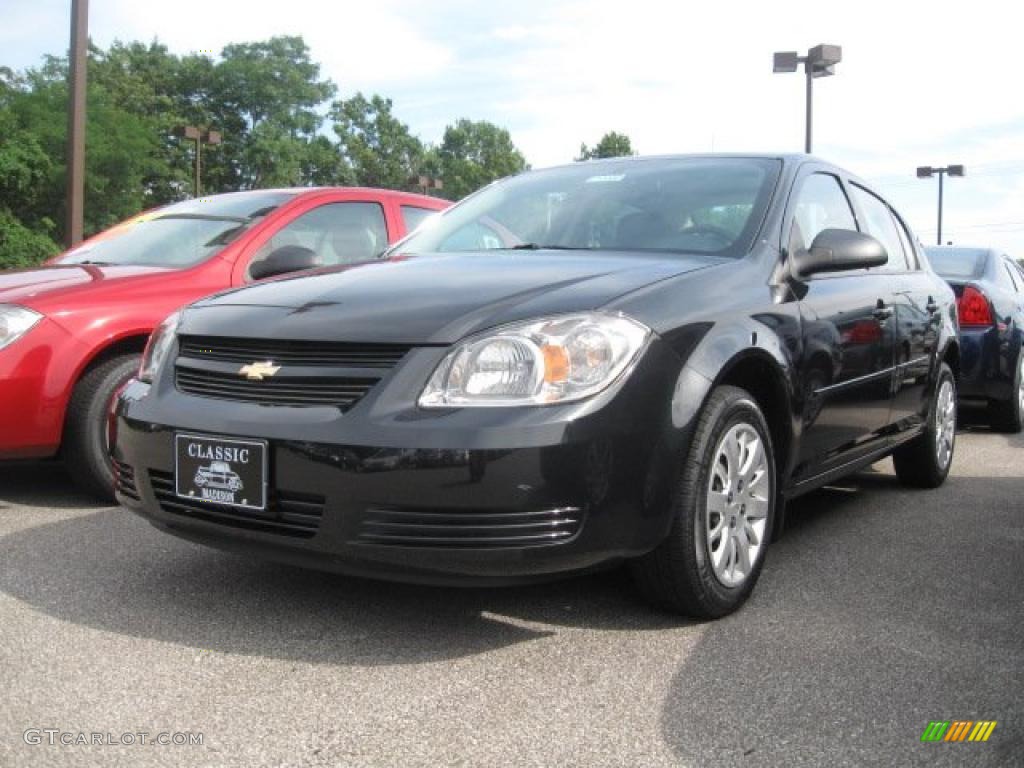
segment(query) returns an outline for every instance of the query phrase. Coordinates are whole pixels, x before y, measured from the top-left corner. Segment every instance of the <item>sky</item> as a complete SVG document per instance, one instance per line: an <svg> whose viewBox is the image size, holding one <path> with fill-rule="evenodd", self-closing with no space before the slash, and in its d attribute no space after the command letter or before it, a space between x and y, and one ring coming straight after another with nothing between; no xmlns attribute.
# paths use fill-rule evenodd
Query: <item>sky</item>
<svg viewBox="0 0 1024 768"><path fill-rule="evenodd" d="M804 85L802 74L772 74L772 51L806 49L819 43L841 44L844 56L833 77L815 80L814 152L869 180L906 218L923 243L936 242L937 181L914 178L917 165L965 164L967 175L946 182L943 239L959 244L993 246L1024 259L1024 65L1019 18L1008 0L960 2L907 0L724 2L522 0L518 2L455 0L290 0L266 4L245 0L176 0L164 3L135 0L90 0L90 36L102 47L115 40L160 40L175 52L220 51L225 44L263 39L278 34L301 34L342 95L376 92L394 99L394 113L425 141L438 142L446 125L463 116L504 125L533 168L572 161L582 141L592 145L610 129L628 134L640 154L718 151L794 152L803 149ZM0 0L0 65L20 69L37 65L45 53L66 53L71 0Z"/></svg>

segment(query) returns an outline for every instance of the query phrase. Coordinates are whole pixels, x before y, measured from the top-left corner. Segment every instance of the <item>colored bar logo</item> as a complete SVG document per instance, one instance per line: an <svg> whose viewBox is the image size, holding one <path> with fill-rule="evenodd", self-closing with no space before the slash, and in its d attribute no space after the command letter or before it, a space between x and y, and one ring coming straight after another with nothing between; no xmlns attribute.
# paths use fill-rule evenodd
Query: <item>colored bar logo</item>
<svg viewBox="0 0 1024 768"><path fill-rule="evenodd" d="M961 742L965 741L978 742L987 742L998 722L996 721L930 721L921 736L921 742Z"/></svg>

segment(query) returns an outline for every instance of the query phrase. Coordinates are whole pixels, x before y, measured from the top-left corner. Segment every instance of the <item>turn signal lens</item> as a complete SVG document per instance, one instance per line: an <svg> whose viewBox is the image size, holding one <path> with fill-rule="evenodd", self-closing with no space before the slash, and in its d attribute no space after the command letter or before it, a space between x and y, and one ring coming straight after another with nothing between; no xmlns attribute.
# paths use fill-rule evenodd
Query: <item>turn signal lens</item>
<svg viewBox="0 0 1024 768"><path fill-rule="evenodd" d="M569 378L570 367L569 356L565 348L561 346L545 345L541 349L544 358L545 368L544 381L549 384L556 384L564 382Z"/></svg>
<svg viewBox="0 0 1024 768"><path fill-rule="evenodd" d="M981 291L973 286L967 285L957 300L958 317L961 326L991 326L993 322L989 301Z"/></svg>

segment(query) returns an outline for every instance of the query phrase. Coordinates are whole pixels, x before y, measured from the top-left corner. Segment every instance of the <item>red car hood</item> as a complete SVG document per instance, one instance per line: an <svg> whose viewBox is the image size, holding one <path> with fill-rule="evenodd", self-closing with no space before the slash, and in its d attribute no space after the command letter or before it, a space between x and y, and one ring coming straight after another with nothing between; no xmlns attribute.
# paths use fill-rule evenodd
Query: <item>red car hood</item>
<svg viewBox="0 0 1024 768"><path fill-rule="evenodd" d="M0 304L9 303L18 304L35 309L41 309L40 305L64 304L74 301L88 292L98 289L123 288L132 282L148 276L164 274L173 271L165 268L138 266L53 265L41 267L0 272Z"/></svg>

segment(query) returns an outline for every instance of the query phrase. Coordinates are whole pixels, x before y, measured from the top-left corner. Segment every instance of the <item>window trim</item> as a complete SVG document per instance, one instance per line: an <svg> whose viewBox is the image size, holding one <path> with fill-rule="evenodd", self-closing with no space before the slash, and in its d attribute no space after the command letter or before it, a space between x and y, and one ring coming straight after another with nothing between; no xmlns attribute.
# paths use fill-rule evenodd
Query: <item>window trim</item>
<svg viewBox="0 0 1024 768"><path fill-rule="evenodd" d="M1007 260L1012 268L1016 269L1021 281L1022 286L1024 286L1024 267L1021 266L1019 262L1012 258L1007 256ZM1024 290L1021 291L1024 293Z"/></svg>
<svg viewBox="0 0 1024 768"><path fill-rule="evenodd" d="M1024 284L1022 284L1020 276L1015 271L1008 257L1004 254L1001 254L1000 260L1004 268L1010 277L1015 292L1019 294L1024 293Z"/></svg>
<svg viewBox="0 0 1024 768"><path fill-rule="evenodd" d="M911 272L918 272L922 271L924 267L918 245L912 232L901 215L892 206L887 204L892 215L896 221L898 229L902 231L905 236L905 245L909 246L913 257L913 264L909 263L912 261L908 258L908 267Z"/></svg>

